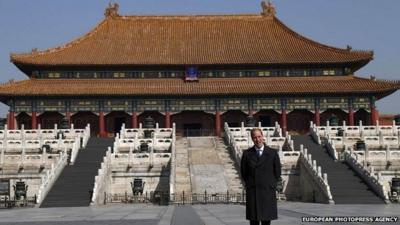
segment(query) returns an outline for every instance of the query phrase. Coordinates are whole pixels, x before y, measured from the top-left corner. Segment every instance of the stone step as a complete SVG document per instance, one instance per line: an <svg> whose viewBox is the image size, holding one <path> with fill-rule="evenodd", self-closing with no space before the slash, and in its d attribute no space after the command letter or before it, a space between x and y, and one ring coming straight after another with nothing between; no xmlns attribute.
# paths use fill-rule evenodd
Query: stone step
<svg viewBox="0 0 400 225"><path fill-rule="evenodd" d="M296 148L301 144L308 149L308 153L311 154L313 159L316 160L318 165L322 165L322 172L328 174L328 180L333 198L336 204L361 204L384 203L376 194L371 191L368 187L346 164L332 160L324 148L313 141L310 136L293 136L294 143Z"/></svg>
<svg viewBox="0 0 400 225"><path fill-rule="evenodd" d="M228 190L231 192L238 192L240 193L243 189L242 181L241 180L238 172L235 166L235 162L233 160L231 156L229 147L225 145L224 141L222 139L219 139L215 142L217 143L217 147L216 149L218 153L218 157L220 158L221 163L223 163L225 172L225 175L229 186Z"/></svg>
<svg viewBox="0 0 400 225"><path fill-rule="evenodd" d="M75 163L73 166L66 166L44 200L40 207L54 207L77 206L89 206L90 202L90 198L89 191L93 189L94 182L93 182L104 156L108 146L112 146L114 139L110 138L99 138L91 137L85 149L80 150Z"/></svg>

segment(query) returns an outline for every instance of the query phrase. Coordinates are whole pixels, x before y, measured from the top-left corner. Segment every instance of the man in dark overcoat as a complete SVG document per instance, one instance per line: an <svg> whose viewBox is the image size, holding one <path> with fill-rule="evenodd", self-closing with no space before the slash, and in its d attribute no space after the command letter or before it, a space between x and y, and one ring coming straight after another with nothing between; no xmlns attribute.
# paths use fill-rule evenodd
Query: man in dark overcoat
<svg viewBox="0 0 400 225"><path fill-rule="evenodd" d="M261 129L256 128L251 131L251 136L254 146L244 151L241 160L241 174L245 183L246 191L246 219L250 221L250 225L260 225L258 224L266 225L270 224L270 220L277 220L277 201L276 197L277 183L281 176L281 166L279 156L277 150L267 147L264 142L264 138Z"/></svg>

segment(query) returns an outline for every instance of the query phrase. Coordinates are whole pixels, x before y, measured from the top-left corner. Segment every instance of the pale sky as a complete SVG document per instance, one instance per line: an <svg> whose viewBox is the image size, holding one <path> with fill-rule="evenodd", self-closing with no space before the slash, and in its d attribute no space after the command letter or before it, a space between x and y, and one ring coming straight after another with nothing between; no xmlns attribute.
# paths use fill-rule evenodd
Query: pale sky
<svg viewBox="0 0 400 225"><path fill-rule="evenodd" d="M392 0L272 0L277 10L277 17L290 28L304 36L321 43L337 47L344 48L349 45L355 49L374 50L375 54L374 60L355 74L362 77L375 76L379 79L399 80L400 58L400 24L400 0ZM110 0L0 0L0 82L5 82L11 79L18 80L29 78L10 62L10 52L29 52L33 47L42 50L61 45L83 35L89 31L104 18L104 11ZM115 0L120 6L120 15L165 15L220 14L261 13L260 0L166 0ZM377 102L377 106L381 114L389 113L396 114L400 112L400 106L399 102L400 94L397 92ZM8 107L0 103L0 117L5 117Z"/></svg>

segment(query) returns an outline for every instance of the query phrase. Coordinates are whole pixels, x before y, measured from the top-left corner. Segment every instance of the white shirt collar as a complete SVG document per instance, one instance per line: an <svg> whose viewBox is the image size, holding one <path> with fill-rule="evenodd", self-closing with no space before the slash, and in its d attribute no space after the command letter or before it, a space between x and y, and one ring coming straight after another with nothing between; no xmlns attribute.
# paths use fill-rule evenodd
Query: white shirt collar
<svg viewBox="0 0 400 225"><path fill-rule="evenodd" d="M256 150L257 151L261 150L262 152L264 149L264 145L259 149L255 146L254 146Z"/></svg>

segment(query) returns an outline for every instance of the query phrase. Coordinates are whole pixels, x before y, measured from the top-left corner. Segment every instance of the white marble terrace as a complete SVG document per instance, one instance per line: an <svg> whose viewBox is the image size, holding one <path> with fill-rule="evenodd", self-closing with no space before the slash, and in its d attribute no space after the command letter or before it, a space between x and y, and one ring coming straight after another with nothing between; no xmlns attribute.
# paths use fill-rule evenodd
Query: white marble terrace
<svg viewBox="0 0 400 225"><path fill-rule="evenodd" d="M278 150L282 166L282 178L284 181L284 195L279 198L297 199L299 195L299 189L298 187L300 183L298 162L299 162L300 153L299 148L295 150L293 141L290 135L287 133L283 136L281 127L277 122L274 127L261 127L260 122L257 127L262 130L266 145L270 147ZM240 127L229 127L227 123L225 123L224 128L226 141L230 148L233 157L237 165L239 166L242 155L244 151L253 146L253 143L249 132L256 127L245 127L243 122Z"/></svg>
<svg viewBox="0 0 400 225"><path fill-rule="evenodd" d="M30 129L26 130L23 128L16 130L8 130L6 125L4 130L0 130L0 179L10 180L10 197L14 197L13 185L18 181L23 181L28 186L27 197L37 196L37 203L41 203L55 181L67 163L73 164L80 148L84 148L90 136L90 128L89 124L85 129L74 129L72 124L71 129L58 129L56 124L53 129L41 129L39 124L38 129ZM49 145L51 150L49 153L42 145Z"/></svg>
<svg viewBox="0 0 400 225"><path fill-rule="evenodd" d="M141 178L145 183L143 188L143 193L148 193L156 191L160 191L174 193L175 167L175 123L172 128L159 128L157 123L155 129L144 129L141 125L136 129L128 129L123 126L119 134L116 136L113 148L108 150L95 179L95 182L92 199L93 204L104 204L105 192L110 198L126 195L133 196L131 185L134 178ZM144 138L144 130L153 130L152 138ZM148 146L148 151L143 151L140 146L145 142ZM118 201L114 198L113 202Z"/></svg>
<svg viewBox="0 0 400 225"><path fill-rule="evenodd" d="M390 189L389 181L394 177L400 177L400 126L394 124L390 126L375 125L377 126L364 126L361 124L358 126L345 126L330 126L317 126L311 122L310 130L314 140L322 145L322 140L326 139L326 147L331 156L335 160L342 159L346 161L348 165L362 177L382 198L388 201L388 193ZM365 145L365 149L357 149L356 146L357 141L364 141ZM343 135L338 136L338 129L344 130Z"/></svg>
<svg viewBox="0 0 400 225"><path fill-rule="evenodd" d="M261 124L259 122L259 127L262 131L264 136L266 145L270 147L278 150L282 164L286 165L291 164L296 164L298 159L300 155L300 152L294 150L294 145L293 141L287 132L285 137L282 134L282 130L277 122L274 127L261 127ZM244 127L244 123L241 124L241 127L229 127L226 122L224 126L225 130L225 136L229 145L233 150L235 161L240 165L240 160L242 156L243 151L253 146L252 140L250 136L250 131L255 127Z"/></svg>

